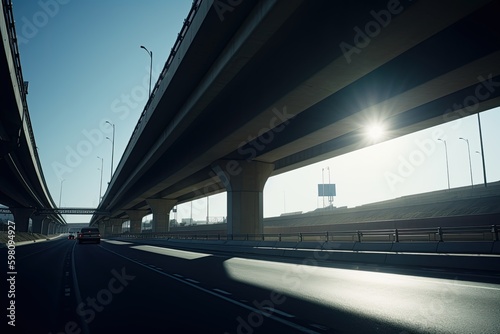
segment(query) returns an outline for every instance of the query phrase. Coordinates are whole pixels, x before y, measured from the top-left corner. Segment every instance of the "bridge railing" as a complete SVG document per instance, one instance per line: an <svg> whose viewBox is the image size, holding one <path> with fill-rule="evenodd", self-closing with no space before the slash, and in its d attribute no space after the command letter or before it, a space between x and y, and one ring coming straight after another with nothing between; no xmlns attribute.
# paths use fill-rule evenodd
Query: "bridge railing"
<svg viewBox="0 0 500 334"><path fill-rule="evenodd" d="M188 15L184 21L181 30L178 34L177 38L174 44L162 70L153 88L146 104L142 112L134 129L125 150L126 153L130 148L131 150L131 145L141 126L143 121L145 118L149 107L153 99L168 71L173 61L174 60L182 42L201 4L202 0L193 0L192 6Z"/></svg>
<svg viewBox="0 0 500 334"><path fill-rule="evenodd" d="M359 230L314 232L284 233L242 234L210 233L173 233L169 232L159 233L126 233L110 235L114 237L140 239L168 239L191 240L214 240L261 241L295 242L316 241L357 242L434 242L457 241L499 241L499 237L500 225L482 225L484 226L416 228Z"/></svg>

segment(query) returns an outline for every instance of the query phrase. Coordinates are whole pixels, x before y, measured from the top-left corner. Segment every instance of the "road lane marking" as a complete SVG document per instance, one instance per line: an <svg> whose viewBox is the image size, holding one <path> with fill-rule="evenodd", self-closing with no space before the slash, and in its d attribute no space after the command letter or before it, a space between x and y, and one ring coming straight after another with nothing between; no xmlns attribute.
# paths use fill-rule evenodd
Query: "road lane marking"
<svg viewBox="0 0 500 334"><path fill-rule="evenodd" d="M101 241L103 241L107 243L118 245L127 245L134 244L130 242L126 242L114 240L101 239Z"/></svg>
<svg viewBox="0 0 500 334"><path fill-rule="evenodd" d="M82 303L82 299L79 287L76 271L75 260L74 255L74 251L76 244L75 242L74 244L71 253L72 274L73 278L74 293L76 300L76 305L80 305ZM90 334L89 328L87 323L83 316L84 315L79 314L80 322L79 326L80 324L81 333L84 334Z"/></svg>
<svg viewBox="0 0 500 334"><path fill-rule="evenodd" d="M286 317L291 318L295 317L295 316L279 310L274 308L268 307L263 307L263 309L265 309L273 313L276 313Z"/></svg>
<svg viewBox="0 0 500 334"><path fill-rule="evenodd" d="M191 279L187 278L186 280L193 283L197 284L201 283L200 282L193 279Z"/></svg>
<svg viewBox="0 0 500 334"><path fill-rule="evenodd" d="M230 295L232 294L228 292L217 288L214 288L213 290L218 292L221 293L225 294L226 295Z"/></svg>
<svg viewBox="0 0 500 334"><path fill-rule="evenodd" d="M160 274L204 292L246 309L252 312L260 314L266 317L274 320L282 324L301 331L305 333L316 334L321 334L311 329L300 325L279 317L275 315L256 308L249 305L244 304L238 301L195 284L188 281L175 276L176 274L171 275L167 273L150 267L144 264L134 260L128 257L115 252L104 247L102 247L103 249L114 254L137 264L145 268L156 272Z"/></svg>
<svg viewBox="0 0 500 334"><path fill-rule="evenodd" d="M139 245L130 247L131 249L135 249L152 253L174 257L190 260L193 260L205 257L212 256L212 254L209 254L197 252L193 252L169 248L161 247L146 245Z"/></svg>
<svg viewBox="0 0 500 334"><path fill-rule="evenodd" d="M310 324L310 326L317 328L321 330L328 330L328 327L322 325L316 324Z"/></svg>
<svg viewBox="0 0 500 334"><path fill-rule="evenodd" d="M181 278L183 278L183 276L179 274L172 274L175 276Z"/></svg>

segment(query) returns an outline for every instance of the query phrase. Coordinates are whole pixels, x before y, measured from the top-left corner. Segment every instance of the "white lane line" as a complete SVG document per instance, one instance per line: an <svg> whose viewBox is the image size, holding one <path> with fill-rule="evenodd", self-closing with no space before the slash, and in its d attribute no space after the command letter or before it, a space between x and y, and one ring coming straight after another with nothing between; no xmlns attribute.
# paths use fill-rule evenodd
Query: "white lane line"
<svg viewBox="0 0 500 334"><path fill-rule="evenodd" d="M173 276L175 276L179 278L183 278L183 276L179 274L173 274Z"/></svg>
<svg viewBox="0 0 500 334"><path fill-rule="evenodd" d="M74 253L74 251L76 243L73 246L71 254L72 273L73 279L74 292L76 300L77 305L83 304L82 303L82 299L81 295L77 278L75 262ZM89 334L90 333L86 319L83 316L80 312L77 312L79 316L80 319L81 333L85 334Z"/></svg>
<svg viewBox="0 0 500 334"><path fill-rule="evenodd" d="M191 283L199 284L200 282L193 279L186 278L186 281L193 282Z"/></svg>
<svg viewBox="0 0 500 334"><path fill-rule="evenodd" d="M289 321L285 319L281 318L257 308L244 304L236 300L215 292L207 289L195 284L191 283L186 280L181 279L175 276L153 268L149 267L130 258L105 248L102 248L107 251L137 264L145 268L153 271L182 283L209 294L241 307L255 313L260 314L283 324L290 327L301 331L304 333L316 334L320 334L320 333L295 323Z"/></svg>
<svg viewBox="0 0 500 334"><path fill-rule="evenodd" d="M213 291L218 291L216 292L222 293L227 295L231 295L232 294L228 292L220 289L214 288Z"/></svg>
<svg viewBox="0 0 500 334"><path fill-rule="evenodd" d="M327 327L322 325L316 324L310 324L310 326L317 328L321 330L326 330L329 328Z"/></svg>
<svg viewBox="0 0 500 334"><path fill-rule="evenodd" d="M134 243L128 242L126 242L114 240L101 239L101 241L112 244L117 245L130 245Z"/></svg>
<svg viewBox="0 0 500 334"><path fill-rule="evenodd" d="M295 317L295 316L282 311L278 310L274 308L268 307L263 307L263 309L265 309L273 313L279 314L286 317L291 318Z"/></svg>

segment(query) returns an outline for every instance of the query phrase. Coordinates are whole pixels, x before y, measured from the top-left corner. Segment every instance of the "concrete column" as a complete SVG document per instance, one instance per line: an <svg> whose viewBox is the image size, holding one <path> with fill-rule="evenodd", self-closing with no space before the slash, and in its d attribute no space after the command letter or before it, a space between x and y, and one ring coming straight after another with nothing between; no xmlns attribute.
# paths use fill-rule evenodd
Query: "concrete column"
<svg viewBox="0 0 500 334"><path fill-rule="evenodd" d="M112 228L112 224L109 220L104 222L104 234L102 235L107 236L108 236L112 234L113 234Z"/></svg>
<svg viewBox="0 0 500 334"><path fill-rule="evenodd" d="M42 228L41 233L44 235L48 235L49 231L49 226L51 223L50 219L47 219L42 221Z"/></svg>
<svg viewBox="0 0 500 334"><path fill-rule="evenodd" d="M43 215L33 215L32 220L32 232L35 233L41 234L42 232L42 226L45 219L46 221L47 216Z"/></svg>
<svg viewBox="0 0 500 334"><path fill-rule="evenodd" d="M21 232L28 232L29 222L30 217L34 211L33 209L29 208L9 208L13 216L15 224L16 231Z"/></svg>
<svg viewBox="0 0 500 334"><path fill-rule="evenodd" d="M212 165L214 171L225 186L227 191L227 216L227 234L258 234L263 233L263 189L266 182L274 169L274 165L272 164L255 161L237 160L222 160Z"/></svg>
<svg viewBox="0 0 500 334"><path fill-rule="evenodd" d="M122 226L125 220L117 218L113 218L109 220L111 224L112 228L112 234L118 234L122 233Z"/></svg>
<svg viewBox="0 0 500 334"><path fill-rule="evenodd" d="M55 228L56 223L52 222L49 222L48 227L48 235L50 235L54 234Z"/></svg>
<svg viewBox="0 0 500 334"><path fill-rule="evenodd" d="M129 216L130 222L130 233L141 233L142 231L142 219L147 213L147 211L143 210L126 210L127 215Z"/></svg>
<svg viewBox="0 0 500 334"><path fill-rule="evenodd" d="M152 228L154 233L168 232L170 229L169 218L169 214L173 207L177 204L177 200L173 199L147 199L146 201L150 207L152 211L153 215Z"/></svg>
<svg viewBox="0 0 500 334"><path fill-rule="evenodd" d="M99 221L98 223L97 221L97 226L101 235L104 236L105 236L106 227L105 226L105 222L103 221Z"/></svg>

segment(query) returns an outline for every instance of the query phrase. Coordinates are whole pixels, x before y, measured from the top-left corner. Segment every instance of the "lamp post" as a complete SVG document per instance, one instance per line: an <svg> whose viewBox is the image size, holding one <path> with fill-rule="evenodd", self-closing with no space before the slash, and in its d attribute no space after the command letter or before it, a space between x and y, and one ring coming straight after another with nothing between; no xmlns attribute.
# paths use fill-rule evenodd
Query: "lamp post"
<svg viewBox="0 0 500 334"><path fill-rule="evenodd" d="M66 179L62 179L60 183L60 191L59 204L59 208L61 207L62 191L63 187L63 183L65 180Z"/></svg>
<svg viewBox="0 0 500 334"><path fill-rule="evenodd" d="M322 193L323 209L325 206L324 191L324 172L325 168L322 168Z"/></svg>
<svg viewBox="0 0 500 334"><path fill-rule="evenodd" d="M487 187L486 169L485 164L484 150L482 136L481 122L480 117L480 113L477 113L478 121L479 133L481 150L482 164L483 170L484 186Z"/></svg>
<svg viewBox="0 0 500 334"><path fill-rule="evenodd" d="M209 222L209 195L207 195L207 215L206 224L210 223Z"/></svg>
<svg viewBox="0 0 500 334"><path fill-rule="evenodd" d="M447 175L448 189L450 189L450 185L449 170L448 160L447 145L445 140L438 138L438 140L443 142L445 146L445 150L446 162Z"/></svg>
<svg viewBox="0 0 500 334"><path fill-rule="evenodd" d="M469 163L470 174L471 182L471 187L473 187L473 178L472 169L471 160L470 151L470 147L468 139L460 137L459 139L464 140L467 144L468 153Z"/></svg>
<svg viewBox="0 0 500 334"><path fill-rule="evenodd" d="M100 177L100 185L99 198L99 202L98 202L99 204L102 198L102 186L103 170L103 158L98 156L96 157L99 159L101 159Z"/></svg>
<svg viewBox="0 0 500 334"><path fill-rule="evenodd" d="M149 54L150 58L150 72L149 89L149 96L151 96L151 88L152 70L152 66L153 56L152 51L150 51L145 47L141 45L140 47L146 51Z"/></svg>
<svg viewBox="0 0 500 334"><path fill-rule="evenodd" d="M114 150L115 132L115 124L112 123L108 121L104 122L107 123L111 125L113 130L112 133L112 139L111 139L108 137L105 138L109 140L110 140L112 144L112 149L111 164L110 181L110 183L112 178L113 172L113 168L114 154Z"/></svg>

